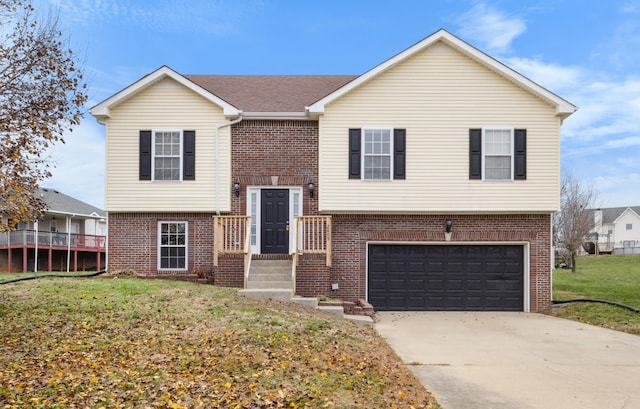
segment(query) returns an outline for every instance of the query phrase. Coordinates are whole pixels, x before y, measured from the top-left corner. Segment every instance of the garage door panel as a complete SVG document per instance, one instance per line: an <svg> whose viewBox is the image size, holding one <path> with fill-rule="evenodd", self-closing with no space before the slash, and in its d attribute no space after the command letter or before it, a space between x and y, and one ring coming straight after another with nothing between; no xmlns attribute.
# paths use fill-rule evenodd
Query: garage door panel
<svg viewBox="0 0 640 409"><path fill-rule="evenodd" d="M440 291L444 290L445 281L441 279L436 280L434 279L431 279L427 280L427 289L429 290Z"/></svg>
<svg viewBox="0 0 640 409"><path fill-rule="evenodd" d="M372 272L376 273L377 272L382 273L386 272L387 268L387 262L385 261L375 260L370 257L369 266L369 271Z"/></svg>
<svg viewBox="0 0 640 409"><path fill-rule="evenodd" d="M425 248L425 256L430 259L444 258L445 254L445 249L441 246L424 246Z"/></svg>
<svg viewBox="0 0 640 409"><path fill-rule="evenodd" d="M405 290L405 280L403 279L399 279L389 278L387 281L387 286L390 291Z"/></svg>
<svg viewBox="0 0 640 409"><path fill-rule="evenodd" d="M518 280L505 280L504 283L504 289L510 291L522 291L522 281Z"/></svg>
<svg viewBox="0 0 640 409"><path fill-rule="evenodd" d="M406 271L406 264L404 260L391 260L390 262L389 260L387 267L387 271L391 274L399 274L404 275Z"/></svg>
<svg viewBox="0 0 640 409"><path fill-rule="evenodd" d="M467 296L466 299L466 309L469 310L479 310L483 309L484 305L484 297L480 296Z"/></svg>
<svg viewBox="0 0 640 409"><path fill-rule="evenodd" d="M463 280L457 279L448 279L446 285L446 289L448 292L455 291L459 291L463 290L464 286L464 284Z"/></svg>
<svg viewBox="0 0 640 409"><path fill-rule="evenodd" d="M464 298L461 296L449 296L445 297L445 305L447 309L460 310L464 309L464 301L463 303Z"/></svg>
<svg viewBox="0 0 640 409"><path fill-rule="evenodd" d="M416 261L409 260L406 264L406 271L410 273L416 272L417 273L423 274L425 270L425 265L424 261Z"/></svg>
<svg viewBox="0 0 640 409"><path fill-rule="evenodd" d="M448 258L460 258L464 256L467 250L462 246L451 246L449 247L444 247Z"/></svg>
<svg viewBox="0 0 640 409"><path fill-rule="evenodd" d="M369 299L377 310L507 310L523 311L524 268L523 256L525 251L522 245L390 245L369 245L368 285Z"/></svg>
<svg viewBox="0 0 640 409"><path fill-rule="evenodd" d="M475 279L471 279L466 281L466 287L467 291L478 290L482 290L483 288L483 281L481 280Z"/></svg>

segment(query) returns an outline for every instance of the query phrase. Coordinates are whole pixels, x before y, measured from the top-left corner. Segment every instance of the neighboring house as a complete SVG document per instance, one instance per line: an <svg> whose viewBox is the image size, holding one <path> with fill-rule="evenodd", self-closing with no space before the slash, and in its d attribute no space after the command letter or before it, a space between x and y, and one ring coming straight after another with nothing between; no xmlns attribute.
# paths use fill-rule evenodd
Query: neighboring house
<svg viewBox="0 0 640 409"><path fill-rule="evenodd" d="M598 252L611 252L614 254L640 254L640 206L634 206L632 207L619 207L595 209L591 210L594 218L594 227L591 232L590 239L598 243Z"/></svg>
<svg viewBox="0 0 640 409"><path fill-rule="evenodd" d="M348 301L366 299L378 310L497 310L538 311L551 306L551 214L559 208L559 144L561 123L576 107L446 31L441 30L360 76L233 76L183 75L163 66L89 110L106 128L106 206L109 224L109 269L131 268L144 275L195 275L212 273L215 284L242 287L250 280L254 264L266 260L292 260L296 292L301 295L328 295Z"/></svg>
<svg viewBox="0 0 640 409"><path fill-rule="evenodd" d="M7 234L0 234L0 271L26 272L31 271L81 271L98 270L105 266L106 240L107 229L106 222L106 213L100 209L52 189L41 188L35 193L44 203L46 209L41 219L30 223L20 222L16 230Z"/></svg>

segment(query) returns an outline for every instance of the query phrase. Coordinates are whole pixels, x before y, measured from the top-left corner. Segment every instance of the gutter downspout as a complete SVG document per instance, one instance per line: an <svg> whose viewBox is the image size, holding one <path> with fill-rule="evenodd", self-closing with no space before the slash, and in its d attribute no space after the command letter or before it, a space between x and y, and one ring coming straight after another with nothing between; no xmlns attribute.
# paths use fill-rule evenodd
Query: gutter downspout
<svg viewBox="0 0 640 409"><path fill-rule="evenodd" d="M215 156L216 170L215 168L216 175L215 184L216 182L215 195L215 201L216 215L219 216L220 214L220 181L219 142L219 133L220 129L237 124L243 120L242 113L240 110L238 118L229 122L222 123L215 126Z"/></svg>

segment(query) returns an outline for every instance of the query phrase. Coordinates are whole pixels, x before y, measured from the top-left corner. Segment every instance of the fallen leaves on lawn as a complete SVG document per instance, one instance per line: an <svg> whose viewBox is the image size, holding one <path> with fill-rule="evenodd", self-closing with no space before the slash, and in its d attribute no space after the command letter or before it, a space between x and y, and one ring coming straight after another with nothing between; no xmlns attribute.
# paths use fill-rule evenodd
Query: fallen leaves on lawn
<svg viewBox="0 0 640 409"><path fill-rule="evenodd" d="M326 408L347 407L428 408L439 407L372 329L345 322L301 308L274 303L236 298L232 291L211 287L180 284L176 289L164 284L156 294L139 293L124 297L113 291L126 291L127 279L101 293L105 280L93 279L61 284L62 292L51 292L50 284L24 283L3 288L0 299L0 408Z"/></svg>

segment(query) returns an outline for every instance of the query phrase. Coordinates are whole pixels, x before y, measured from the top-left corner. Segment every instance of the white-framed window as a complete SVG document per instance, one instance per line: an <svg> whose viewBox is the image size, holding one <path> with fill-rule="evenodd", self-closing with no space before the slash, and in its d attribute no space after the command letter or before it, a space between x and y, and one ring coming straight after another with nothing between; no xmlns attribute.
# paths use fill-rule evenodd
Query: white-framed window
<svg viewBox="0 0 640 409"><path fill-rule="evenodd" d="M487 128L483 130L483 154L482 158L483 164L482 168L484 180L513 180L513 129L507 128Z"/></svg>
<svg viewBox="0 0 640 409"><path fill-rule="evenodd" d="M50 222L50 231L52 232L56 232L58 231L57 224L57 220L53 219Z"/></svg>
<svg viewBox="0 0 640 409"><path fill-rule="evenodd" d="M626 230L632 230L632 225L633 224L630 223L626 224Z"/></svg>
<svg viewBox="0 0 640 409"><path fill-rule="evenodd" d="M254 190L250 190L249 197L250 195L250 203L247 205L251 208L249 210L249 214L251 217L251 245L256 247L257 243L257 231L258 217L257 209L259 204L258 197L258 191Z"/></svg>
<svg viewBox="0 0 640 409"><path fill-rule="evenodd" d="M159 181L178 181L182 180L182 130L154 130L152 142L152 169L153 179Z"/></svg>
<svg viewBox="0 0 640 409"><path fill-rule="evenodd" d="M176 221L162 221L158 223L158 270L186 270L188 265L188 223Z"/></svg>
<svg viewBox="0 0 640 409"><path fill-rule="evenodd" d="M392 180L393 171L393 129L387 128L363 128L362 147L362 170L363 180Z"/></svg>

